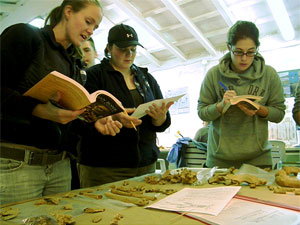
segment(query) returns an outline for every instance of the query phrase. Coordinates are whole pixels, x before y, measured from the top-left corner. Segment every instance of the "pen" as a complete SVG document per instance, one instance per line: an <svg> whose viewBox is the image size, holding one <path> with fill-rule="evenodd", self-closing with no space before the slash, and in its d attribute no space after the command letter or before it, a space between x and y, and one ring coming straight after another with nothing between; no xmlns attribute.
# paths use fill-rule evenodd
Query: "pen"
<svg viewBox="0 0 300 225"><path fill-rule="evenodd" d="M132 127L133 125L133 127L137 132L137 129L133 122L131 121L130 120ZM124 113L127 115L128 115L127 111L125 109Z"/></svg>
<svg viewBox="0 0 300 225"><path fill-rule="evenodd" d="M225 91L229 90L228 89L221 81L218 81L220 85L224 88Z"/></svg>
<svg viewBox="0 0 300 225"><path fill-rule="evenodd" d="M132 121L131 122L131 123L134 129L137 131L137 129L135 125L134 125Z"/></svg>

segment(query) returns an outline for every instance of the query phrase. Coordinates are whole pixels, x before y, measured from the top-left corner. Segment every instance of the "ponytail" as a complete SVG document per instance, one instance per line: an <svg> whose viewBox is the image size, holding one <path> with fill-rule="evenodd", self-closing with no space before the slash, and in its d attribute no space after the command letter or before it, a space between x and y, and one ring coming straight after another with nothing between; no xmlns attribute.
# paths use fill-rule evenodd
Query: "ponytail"
<svg viewBox="0 0 300 225"><path fill-rule="evenodd" d="M112 43L108 43L104 50L104 54L107 59L110 59L111 57L110 52L108 50L108 45L111 49L113 45Z"/></svg>
<svg viewBox="0 0 300 225"><path fill-rule="evenodd" d="M44 25L46 26L47 24L50 25L53 29L62 19L62 13L63 15L62 10L63 12L62 7L63 6L59 6L55 8L49 13L50 14L46 17ZM49 24L48 23L49 21Z"/></svg>
<svg viewBox="0 0 300 225"><path fill-rule="evenodd" d="M81 10L87 6L89 4L94 4L102 9L102 7L98 0L63 0L62 4L59 6L53 9L46 18L44 26L49 25L50 25L50 27L54 28L58 23L62 21L64 13L64 8L68 5L70 5L71 6L73 11L76 12L80 11Z"/></svg>

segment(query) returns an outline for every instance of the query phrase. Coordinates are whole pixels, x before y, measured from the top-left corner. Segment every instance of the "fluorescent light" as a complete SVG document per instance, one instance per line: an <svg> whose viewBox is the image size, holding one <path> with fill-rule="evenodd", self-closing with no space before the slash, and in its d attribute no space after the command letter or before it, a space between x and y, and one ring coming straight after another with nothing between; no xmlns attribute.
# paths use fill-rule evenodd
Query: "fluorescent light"
<svg viewBox="0 0 300 225"><path fill-rule="evenodd" d="M37 17L35 18L31 21L28 23L39 28L43 27L44 25L44 19Z"/></svg>
<svg viewBox="0 0 300 225"><path fill-rule="evenodd" d="M283 38L287 41L294 39L295 35L294 29L292 25L287 12L284 4L282 0L267 0L267 2L279 29Z"/></svg>

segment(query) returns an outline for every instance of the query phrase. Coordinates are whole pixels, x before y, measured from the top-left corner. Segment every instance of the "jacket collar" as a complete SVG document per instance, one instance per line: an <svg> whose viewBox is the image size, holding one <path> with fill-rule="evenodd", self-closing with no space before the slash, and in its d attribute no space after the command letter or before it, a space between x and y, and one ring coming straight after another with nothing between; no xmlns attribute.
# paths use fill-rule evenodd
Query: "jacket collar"
<svg viewBox="0 0 300 225"><path fill-rule="evenodd" d="M52 28L48 25L47 25L42 28L41 29L41 30L43 34L54 47L59 48L63 48L63 46L59 43L56 41L54 33Z"/></svg>
<svg viewBox="0 0 300 225"><path fill-rule="evenodd" d="M146 77L145 76L145 72L146 74L148 70L146 68L144 69L139 67L132 63L131 70L134 75L134 82L136 86L137 89L145 101L150 101L154 99L154 97L148 81ZM106 70L109 72L116 72L116 71L111 65L108 58L103 58L101 62Z"/></svg>
<svg viewBox="0 0 300 225"><path fill-rule="evenodd" d="M74 57L76 59L81 59L81 58L77 53L74 45L72 44L66 49L64 49L64 48L61 44L56 41L52 26L47 25L40 29L45 37L49 42L54 47L64 52L70 57Z"/></svg>

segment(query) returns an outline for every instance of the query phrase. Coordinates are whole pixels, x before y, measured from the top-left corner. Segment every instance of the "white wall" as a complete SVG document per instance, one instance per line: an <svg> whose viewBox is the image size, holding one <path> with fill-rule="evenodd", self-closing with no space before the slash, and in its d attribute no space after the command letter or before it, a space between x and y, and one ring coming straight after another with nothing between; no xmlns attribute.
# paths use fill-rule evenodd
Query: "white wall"
<svg viewBox="0 0 300 225"><path fill-rule="evenodd" d="M275 68L278 72L290 70L299 69L300 67L300 44L291 47L281 48L271 51L263 52L261 53L262 55L265 59L266 64L270 65Z"/></svg>
<svg viewBox="0 0 300 225"><path fill-rule="evenodd" d="M202 122L198 116L197 111L197 102L199 97L200 87L203 80L208 69L217 64L219 61L211 61L204 66L200 61L193 64L181 66L176 66L170 69L151 72L151 73L157 80L164 95L169 90L188 87L190 102L190 112L188 113L176 115L171 115L172 123L169 129L163 133L158 133L158 145L166 147L171 147L176 141L180 137L177 133L178 130L184 136L193 138L197 130L202 127ZM281 48L273 51L261 52L264 57L267 64L273 66L278 72L281 71L291 70L300 68L300 59L299 55L300 49L300 45L287 48Z"/></svg>
<svg viewBox="0 0 300 225"><path fill-rule="evenodd" d="M189 103L190 108L190 112L182 114L172 115L171 116L172 123L170 128L164 133L158 133L159 145L167 147L171 147L176 141L180 137L177 133L178 130L184 136L193 138L197 130L202 127L202 122L198 116L197 111L197 102L199 97L200 87L208 67L207 65L203 65L200 61L196 63L184 66L180 66L170 69L163 70L154 72L152 74L158 82L161 88L163 95L168 91L180 88L188 87Z"/></svg>

